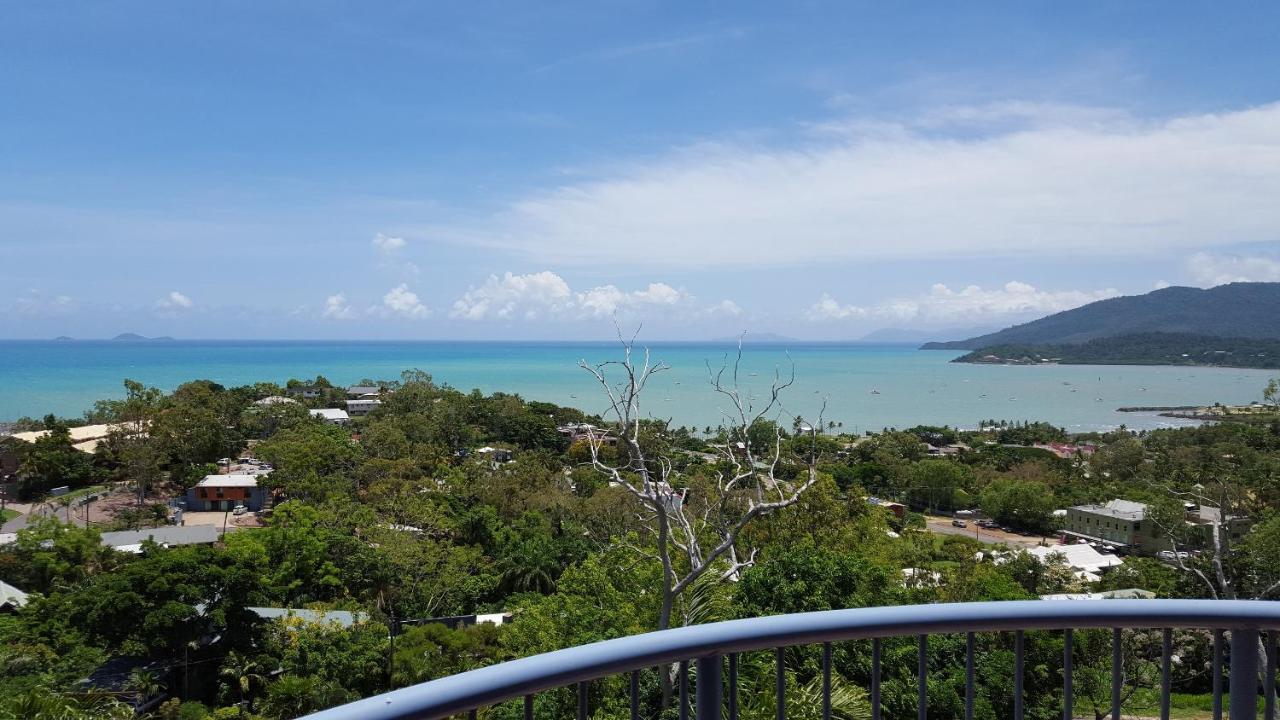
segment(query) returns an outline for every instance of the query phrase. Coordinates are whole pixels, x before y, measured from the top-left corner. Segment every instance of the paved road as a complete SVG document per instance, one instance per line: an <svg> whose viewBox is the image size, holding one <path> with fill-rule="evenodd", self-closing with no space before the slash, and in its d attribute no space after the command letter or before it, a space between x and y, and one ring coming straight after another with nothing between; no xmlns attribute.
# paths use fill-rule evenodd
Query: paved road
<svg viewBox="0 0 1280 720"><path fill-rule="evenodd" d="M1032 546L1055 543L1055 539L1036 536L1028 537L993 529L978 528L975 522L969 522L967 528L959 528L952 525L949 518L931 517L926 520L929 531L941 534L958 535L969 537L988 544L1002 544Z"/></svg>

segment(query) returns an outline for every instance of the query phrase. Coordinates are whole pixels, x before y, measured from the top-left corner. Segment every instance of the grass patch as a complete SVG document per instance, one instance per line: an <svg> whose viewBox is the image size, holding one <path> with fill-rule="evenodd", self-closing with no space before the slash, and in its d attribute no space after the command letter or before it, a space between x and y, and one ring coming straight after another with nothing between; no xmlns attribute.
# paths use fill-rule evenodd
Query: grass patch
<svg viewBox="0 0 1280 720"><path fill-rule="evenodd" d="M1170 717L1185 720L1204 720L1212 717L1213 697L1211 693L1194 694L1182 693L1172 693L1170 699ZM1124 707L1122 716L1160 717L1160 691L1154 688L1144 688L1135 692ZM1222 701L1224 712L1230 705L1229 693L1224 691ZM1257 705L1260 718L1263 709L1264 699L1259 695Z"/></svg>
<svg viewBox="0 0 1280 720"><path fill-rule="evenodd" d="M5 523L14 518L18 517L22 513L6 508L0 511L0 524Z"/></svg>

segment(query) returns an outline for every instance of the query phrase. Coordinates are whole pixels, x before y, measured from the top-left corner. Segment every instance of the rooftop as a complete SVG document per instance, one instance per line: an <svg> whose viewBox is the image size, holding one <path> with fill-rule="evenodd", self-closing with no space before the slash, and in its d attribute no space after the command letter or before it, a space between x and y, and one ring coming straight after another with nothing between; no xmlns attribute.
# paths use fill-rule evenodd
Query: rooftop
<svg viewBox="0 0 1280 720"><path fill-rule="evenodd" d="M312 416L321 418L327 420L344 420L349 419L349 415L345 410L337 408L322 408L320 409L313 409L309 411Z"/></svg>
<svg viewBox="0 0 1280 720"><path fill-rule="evenodd" d="M1072 509L1097 515L1129 520L1140 520L1144 518L1147 506L1143 503L1119 499L1114 499L1103 505L1086 505L1074 506Z"/></svg>
<svg viewBox="0 0 1280 720"><path fill-rule="evenodd" d="M207 476L197 484L197 487L258 487L258 476L247 474L231 474L223 475L218 474Z"/></svg>
<svg viewBox="0 0 1280 720"><path fill-rule="evenodd" d="M170 526L138 530L107 532L102 533L101 538L102 544L127 552L140 552L140 545L149 539L159 544L170 546L194 544L210 544L216 542L218 538L217 528L210 525L193 525L191 526Z"/></svg>

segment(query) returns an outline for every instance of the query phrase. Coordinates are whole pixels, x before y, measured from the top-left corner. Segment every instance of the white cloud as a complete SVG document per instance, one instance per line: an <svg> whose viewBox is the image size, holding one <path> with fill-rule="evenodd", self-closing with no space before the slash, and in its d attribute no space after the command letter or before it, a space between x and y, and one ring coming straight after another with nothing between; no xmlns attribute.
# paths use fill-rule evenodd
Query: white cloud
<svg viewBox="0 0 1280 720"><path fill-rule="evenodd" d="M1280 105L1146 122L1114 111L1008 103L972 109L946 108L907 122L849 122L837 132L804 135L802 144L777 147L708 143L523 199L488 221L444 231L454 239L516 249L544 261L587 264L676 265L683 268L791 264L895 258L986 256L1033 258L1088 255L1146 256L1276 239L1280 211Z"/></svg>
<svg viewBox="0 0 1280 720"><path fill-rule="evenodd" d="M467 320L552 318L564 320L597 319L619 314L669 313L674 310L689 315L700 313L737 314L742 311L728 299L708 308L698 306L694 297L685 291L660 282L651 283L641 290L625 291L611 284L575 292L563 278L554 272L543 271L519 275L508 272L501 277L491 275L484 284L470 289L452 305L451 316Z"/></svg>
<svg viewBox="0 0 1280 720"><path fill-rule="evenodd" d="M322 317L330 319L340 320L351 319L356 316L354 309L350 306L344 294L339 293L327 297L325 303L322 313Z"/></svg>
<svg viewBox="0 0 1280 720"><path fill-rule="evenodd" d="M409 290L406 284L400 284L387 292L384 296L381 305L375 309L385 316L395 316L412 319L419 319L427 317L430 311L420 300L417 294Z"/></svg>
<svg viewBox="0 0 1280 720"><path fill-rule="evenodd" d="M577 295L577 304L582 314L591 317L607 317L620 311L651 307L673 306L693 301L692 296L665 283L651 283L646 289L626 293L613 285L599 286Z"/></svg>
<svg viewBox="0 0 1280 720"><path fill-rule="evenodd" d="M407 242L404 238L388 236L378 232L372 240L372 244L378 255L377 264L382 270L391 272L402 277L416 277L420 272L418 265L404 257L402 252L407 246Z"/></svg>
<svg viewBox="0 0 1280 720"><path fill-rule="evenodd" d="M1235 282L1267 282L1280 281L1280 257L1263 255L1251 255L1213 254L1201 252L1190 257L1187 262L1188 269L1195 283L1200 286L1209 287Z"/></svg>
<svg viewBox="0 0 1280 720"><path fill-rule="evenodd" d="M386 254L392 254L397 252L406 246L406 242L404 238L387 236L379 232L372 240L373 247L380 252Z"/></svg>
<svg viewBox="0 0 1280 720"><path fill-rule="evenodd" d="M518 275L507 272L501 278L491 275L482 286L470 289L453 304L451 316L472 320L491 319L534 318L542 314L558 314L572 305L572 294L567 283L557 274L547 271Z"/></svg>
<svg viewBox="0 0 1280 720"><path fill-rule="evenodd" d="M51 298L36 289L31 289L25 294L15 299L9 308L10 312L17 315L33 316L46 315L63 315L72 313L79 309L78 303L68 295L58 295Z"/></svg>
<svg viewBox="0 0 1280 720"><path fill-rule="evenodd" d="M170 292L156 302L156 307L162 310L168 310L173 311L181 309L188 309L192 307L194 303L189 297L178 291L175 290Z"/></svg>
<svg viewBox="0 0 1280 720"><path fill-rule="evenodd" d="M1034 314L1050 314L1119 295L1116 289L1088 291L1043 291L1023 282L1011 281L999 289L987 290L973 284L956 291L943 284L934 284L926 294L910 298L893 299L868 307L842 304L827 293L804 312L810 320L821 321L867 318L905 323L928 323L988 320L1011 316Z"/></svg>

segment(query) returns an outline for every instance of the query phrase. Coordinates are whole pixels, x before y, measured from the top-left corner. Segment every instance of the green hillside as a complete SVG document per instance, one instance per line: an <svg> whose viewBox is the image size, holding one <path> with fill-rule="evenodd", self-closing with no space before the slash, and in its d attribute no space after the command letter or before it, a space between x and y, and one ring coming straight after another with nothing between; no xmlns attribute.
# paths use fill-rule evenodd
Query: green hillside
<svg viewBox="0 0 1280 720"><path fill-rule="evenodd" d="M953 349L976 350L998 346L1057 345L1078 344L1101 338L1141 335L1154 333L1222 338L1253 339L1280 339L1280 283L1234 283L1207 289L1171 287L1136 296L1120 297L1096 302L993 333L958 341L927 343L923 349Z"/></svg>

